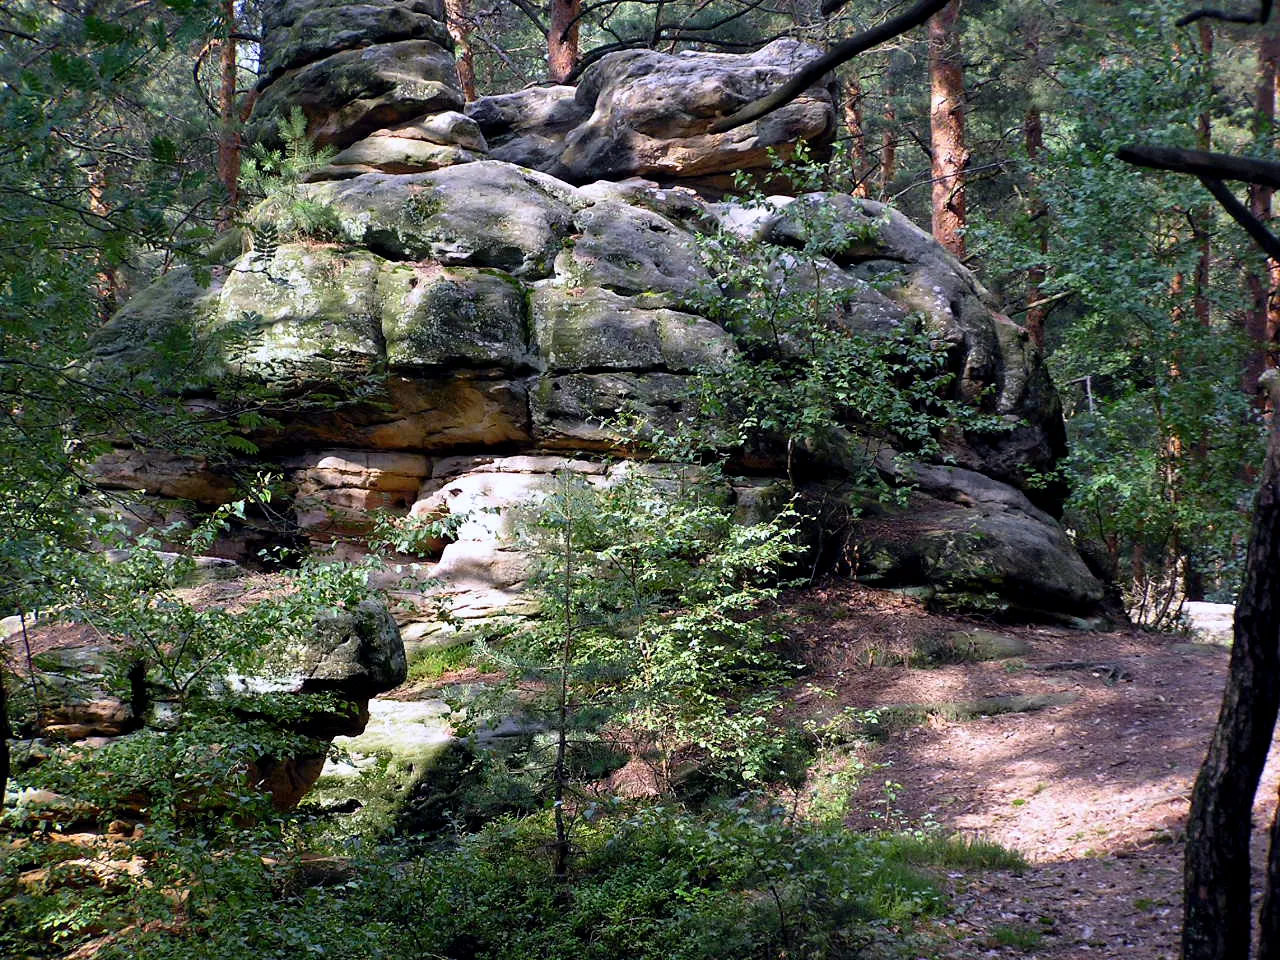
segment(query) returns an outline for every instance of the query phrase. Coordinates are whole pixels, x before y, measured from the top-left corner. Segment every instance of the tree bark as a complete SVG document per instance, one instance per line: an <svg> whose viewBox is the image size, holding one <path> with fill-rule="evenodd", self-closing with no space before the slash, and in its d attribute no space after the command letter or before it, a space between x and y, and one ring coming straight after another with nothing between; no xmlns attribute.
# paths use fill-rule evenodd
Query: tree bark
<svg viewBox="0 0 1280 960"><path fill-rule="evenodd" d="M445 10L447 27L456 47L456 69L465 100L469 102L477 99L477 88L473 54L470 38L474 23L471 17L470 0L445 0Z"/></svg>
<svg viewBox="0 0 1280 960"><path fill-rule="evenodd" d="M579 57L579 27L577 18L581 10L581 0L549 0L548 58L549 78L556 83L565 83L577 67Z"/></svg>
<svg viewBox="0 0 1280 960"><path fill-rule="evenodd" d="M1211 230L1212 210L1202 207L1192 214L1193 229L1199 250L1193 296L1193 311L1203 328L1210 326L1210 305L1208 297L1212 253L1211 242ZM1202 59L1208 98L1212 96L1213 71L1213 37L1211 21L1201 19L1199 26ZM1209 110L1204 110L1197 116L1197 140L1199 149L1208 153L1212 145L1212 119Z"/></svg>
<svg viewBox="0 0 1280 960"><path fill-rule="evenodd" d="M918 0L912 7L868 30L839 42L825 54L811 61L783 85L765 96L749 103L732 114L715 121L709 127L710 133L723 133L758 119L790 103L830 72L860 54L923 24L952 0ZM838 9L839 3L832 10Z"/></svg>
<svg viewBox="0 0 1280 960"><path fill-rule="evenodd" d="M892 78L887 78L885 90L885 105L883 116L885 127L882 135L880 157L880 199L885 202L889 197L896 171L896 148L897 142L896 121L896 108L894 100L897 90Z"/></svg>
<svg viewBox="0 0 1280 960"><path fill-rule="evenodd" d="M1118 159L1141 167L1183 173L1220 180L1234 180L1280 188L1280 163L1248 157L1240 157L1228 154L1143 145L1133 145L1117 150L1116 155Z"/></svg>
<svg viewBox="0 0 1280 960"><path fill-rule="evenodd" d="M1250 855L1253 798L1270 747L1280 701L1280 439L1273 428L1255 507L1245 578L1236 609L1234 635L1227 684L1215 732L1194 788L1187 828L1184 919L1182 939L1183 960L1242 960L1249 956L1251 924ZM1278 942L1263 947L1263 956L1275 959ZM1266 911L1266 922L1275 926L1275 910ZM1280 378L1268 373L1273 384Z"/></svg>
<svg viewBox="0 0 1280 960"><path fill-rule="evenodd" d="M242 154L239 113L237 109L237 42L234 36L236 23L235 0L222 0L221 9L226 35L221 41L220 56L220 96L219 101L220 125L216 166L218 179L223 185L226 196L217 218L218 230L225 230L234 220L239 201L239 184Z"/></svg>
<svg viewBox="0 0 1280 960"><path fill-rule="evenodd" d="M930 127L931 132L932 218L933 236L949 251L961 259L965 255L964 232L966 224L965 193L965 173L969 158L965 143L963 62L956 23L958 17L960 0L953 0L929 20L929 65L931 96Z"/></svg>
<svg viewBox="0 0 1280 960"><path fill-rule="evenodd" d="M850 137L849 157L855 182L851 192L852 196L865 199L870 198L870 189L869 178L871 174L862 109L863 91L860 81L856 76L850 76L845 85L846 94L843 104L844 121Z"/></svg>
<svg viewBox="0 0 1280 960"><path fill-rule="evenodd" d="M1045 337L1045 322L1049 313L1042 288L1047 276L1048 235L1047 208L1040 194L1036 181L1035 165L1043 149L1043 120L1039 108L1033 104L1027 111L1024 120L1024 142L1028 160L1032 168L1029 174L1029 189L1028 218L1035 234L1040 260L1027 270L1027 303L1025 325L1032 342L1037 348L1043 349Z"/></svg>
<svg viewBox="0 0 1280 960"><path fill-rule="evenodd" d="M1246 318L1245 331L1251 343L1251 348L1245 362L1243 380L1245 391L1255 397L1255 404L1261 410L1265 407L1266 393L1258 388L1257 381L1268 365L1267 344L1274 340L1276 330L1280 327L1280 304L1276 303L1280 282L1280 264L1268 257L1265 276L1256 264L1251 264L1245 280L1251 295L1252 309ZM1259 38L1253 128L1258 147L1270 145L1274 138L1277 73L1277 65L1280 61L1280 30L1270 25ZM1265 224L1272 217L1272 187L1254 184L1249 188L1249 208L1254 217Z"/></svg>

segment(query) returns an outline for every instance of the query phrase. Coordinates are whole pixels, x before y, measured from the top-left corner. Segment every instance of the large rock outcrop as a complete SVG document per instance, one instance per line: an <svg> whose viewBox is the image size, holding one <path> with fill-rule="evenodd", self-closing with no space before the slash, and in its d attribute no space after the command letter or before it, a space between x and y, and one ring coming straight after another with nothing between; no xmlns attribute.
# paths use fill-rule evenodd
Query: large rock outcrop
<svg viewBox="0 0 1280 960"><path fill-rule="evenodd" d="M711 123L780 86L803 64L821 54L819 50L794 40L780 38L748 56L686 51L675 55L649 50L634 50L608 55L586 69L576 87L537 88L478 100L466 109L492 144L492 157L539 169L575 183L643 176L662 182L677 179L728 186L727 174L740 170L766 171L772 166L771 149L786 157L798 142L824 143L834 132L834 99L830 84L816 84L795 101L756 122L719 134L710 132Z"/></svg>
<svg viewBox="0 0 1280 960"><path fill-rule="evenodd" d="M449 643L474 620L529 612L526 563L505 513L546 492L566 468L607 484L629 451L613 422L624 405L658 430L676 424L690 376L722 363L740 348L707 307L716 283L705 259L723 234L774 245L780 277L803 240L806 206L851 227L817 254L812 271L835 296L833 323L869 337L924 333L946 357L952 397L1003 421L1005 430L948 433L943 463L904 468L891 457L892 438L879 435L881 476L914 487L905 513L853 501L843 515L865 514L847 541L856 572L880 583L923 588L952 605L1060 616L1085 616L1101 608L1104 593L1054 518L1061 492L1034 485L1065 452L1059 404L1040 355L969 270L899 213L878 203L832 194L780 197L754 207L720 199L726 174L767 168L766 149L827 137L834 119L830 90L820 84L786 110L727 135L708 134L709 122L774 87L815 52L788 40L746 56L629 52L605 57L586 71L577 87L537 88L462 105L433 2L371 2L368 21L318 36L295 25L330 22L332 0L274 0L266 17L278 36L269 43L253 133L270 143L289 108L302 106L312 138L344 148L298 194L328 214L323 236L291 236L222 265L207 289L175 271L127 303L98 346L102 359L133 355L169 324L251 325L255 335L217 359L211 373L256 379L281 399L281 426L256 431L254 439L292 485L292 535L317 545L362 535L375 508L424 517L465 519L420 568L452 611L452 623L407 613L410 644ZM103 478L120 486L211 502L225 495L226 481L205 466L180 483L173 460L121 451L104 463ZM847 481L877 425L852 422L847 438L805 453L796 478L817 500L857 498ZM732 460L727 492L746 519L776 503L786 457L761 446ZM274 200L253 213L251 224L289 222ZM349 403L307 405L316 391Z"/></svg>
<svg viewBox="0 0 1280 960"><path fill-rule="evenodd" d="M1050 514L1051 497L1018 489L1033 475L1049 470L1063 450L1058 402L1040 358L1022 330L1003 317L974 276L901 215L877 203L836 196L781 198L765 209L705 201L690 191L636 180L579 187L505 162L480 161L419 174L369 174L306 186L307 195L333 209L337 240L283 244L269 256L246 253L203 290L175 276L128 304L113 323L114 343L133 350L149 331L198 315L214 325L254 316L259 336L224 362L228 371L268 383L284 398L320 389L339 394L355 379L374 384L368 400L287 419L283 429L256 438L294 481L296 526L315 541L359 533L372 507L433 517L513 505L548 483L568 457L578 470L604 470L602 454L616 455L623 438L607 424L628 403L658 426L674 423L688 377L736 351L731 334L701 314L710 277L693 239L720 228L787 247L795 227L794 203L838 205L861 239L821 258L824 280L842 291L842 320L851 329L882 336L922 329L948 357L954 396L1008 421L1004 432L948 438L952 480L934 482L935 472L915 475L917 509L886 528L880 516L864 525L857 553L866 572L885 584L932 584L956 602L994 596L1021 609L1075 614L1095 607L1103 595ZM432 568L464 618L519 608L524 569L498 526L468 522ZM157 458L154 482L134 455L110 458L108 476L122 485L211 496L222 489L211 476L178 488L169 459ZM841 452L823 451L806 483L839 483ZM881 540L909 547L879 550Z"/></svg>

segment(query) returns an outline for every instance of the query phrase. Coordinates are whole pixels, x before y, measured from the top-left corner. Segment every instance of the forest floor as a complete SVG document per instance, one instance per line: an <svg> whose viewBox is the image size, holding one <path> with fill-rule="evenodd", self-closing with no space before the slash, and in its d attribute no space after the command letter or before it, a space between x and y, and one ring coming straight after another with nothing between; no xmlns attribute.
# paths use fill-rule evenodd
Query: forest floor
<svg viewBox="0 0 1280 960"><path fill-rule="evenodd" d="M794 696L796 709L819 716L839 707L878 708L902 704L1001 703L986 698L1042 698L1044 709L957 720L955 711L888 725L879 742L859 749L858 758L871 767L861 782L852 824L883 828L886 818L989 838L1023 853L1030 865L1024 872L954 872L948 875L953 911L938 924L938 960L1002 957L1156 960L1176 958L1181 914L1182 838L1191 789L1216 719L1230 651L1221 646L1191 642L1184 636L1126 632L1092 633L1049 627L1015 627L930 615L912 600L851 585L806 591L787 604L800 652L814 670ZM1021 650L1005 659L921 667L904 663L913 651L979 628L1013 639ZM1275 811L1280 765L1274 750L1255 808L1255 874L1265 859L1265 832ZM900 785L889 800L884 781Z"/></svg>

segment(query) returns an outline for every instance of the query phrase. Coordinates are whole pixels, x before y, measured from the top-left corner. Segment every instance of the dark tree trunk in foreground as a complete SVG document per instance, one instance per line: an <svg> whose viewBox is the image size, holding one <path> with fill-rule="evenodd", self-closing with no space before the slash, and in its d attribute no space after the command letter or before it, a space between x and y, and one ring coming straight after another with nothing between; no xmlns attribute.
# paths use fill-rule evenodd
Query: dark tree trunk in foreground
<svg viewBox="0 0 1280 960"><path fill-rule="evenodd" d="M1183 960L1243 960L1249 956L1251 919L1251 876L1249 852L1253 800L1272 739L1280 698L1280 439L1273 429L1255 509L1245 578L1236 609L1234 638L1227 685L1217 725L1207 757L1195 784L1187 829L1183 947ZM1274 960L1280 950L1280 938L1264 936L1262 956ZM1264 928L1277 926L1271 894L1264 906ZM1273 826L1272 869L1276 870L1275 830ZM1272 384L1280 378L1270 373Z"/></svg>
<svg viewBox="0 0 1280 960"><path fill-rule="evenodd" d="M548 58L549 76L553 82L564 83L572 74L579 61L579 29L577 18L581 10L581 0L549 0Z"/></svg>
<svg viewBox="0 0 1280 960"><path fill-rule="evenodd" d="M966 220L964 175L969 158L965 143L963 67L957 24L960 0L953 0L930 19L928 24L931 103L930 121L932 161L932 231L935 238L956 257L963 258L965 254L964 231Z"/></svg>

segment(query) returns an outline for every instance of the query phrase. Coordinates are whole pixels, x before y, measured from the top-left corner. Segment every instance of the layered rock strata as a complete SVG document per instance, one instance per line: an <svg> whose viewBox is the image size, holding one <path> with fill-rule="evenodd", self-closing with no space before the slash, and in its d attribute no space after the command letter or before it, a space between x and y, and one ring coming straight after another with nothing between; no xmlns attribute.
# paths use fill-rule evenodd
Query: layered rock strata
<svg viewBox="0 0 1280 960"><path fill-rule="evenodd" d="M1104 595L1054 518L1060 492L1034 485L1065 452L1060 409L1041 356L968 270L898 212L873 202L830 193L778 198L753 206L717 200L730 173L769 167L768 151L828 137L834 117L830 88L820 83L785 110L728 134L710 135L710 122L773 88L817 51L782 40L750 55L632 51L608 56L587 68L576 87L541 87L463 104L434 0L380 0L358 21L337 17L335 0L276 0L267 4L262 86L250 133L271 145L292 108L302 108L312 140L338 149L297 196L327 214L322 234L288 236L222 265L207 288L177 270L137 296L119 313L98 351L103 359L135 353L171 324L251 326L254 335L218 357L214 373L257 379L281 400L282 427L255 433L264 457L291 482L293 534L317 546L361 537L373 510L463 521L416 570L434 579L453 620L406 613L410 646L455 642L468 622L531 610L522 590L529 569L505 515L549 489L560 469L608 483L629 451L613 422L624 405L655 430L676 425L689 378L731 358L739 347L708 309L718 234L774 246L781 276L803 239L807 205L848 224L847 239L819 251L813 269L836 299L833 322L853 334L893 337L923 332L946 357L953 397L1004 421L1005 430L980 434L952 430L944 443L946 463L903 468L885 451L878 465L887 480L913 486L907 511L849 502L864 518L847 542L856 572L884 584L922 589L954 605L1060 616L1089 615ZM102 477L115 485L212 504L227 495L227 479L201 465L121 450L103 463ZM851 423L848 435L808 454L798 479L821 500L851 496L845 482L877 426ZM732 461L728 492L746 519L777 503L783 459L763 448ZM278 199L255 211L250 224L289 222ZM347 403L307 405L314 393L351 398Z"/></svg>
<svg viewBox="0 0 1280 960"><path fill-rule="evenodd" d="M791 203L837 205L847 219L877 226L819 260L825 281L841 289L840 322L850 331L882 336L923 330L948 357L955 396L1007 421L1007 431L948 439L950 464L915 472L913 509L901 520L879 516L862 526L856 553L862 570L885 584L929 585L963 605L966 597L992 598L1031 611L1088 612L1103 595L1059 528L1043 491L1020 489L1032 475L1050 470L1063 450L1059 405L1040 357L1021 329L1003 317L973 275L905 218L879 204L836 195L778 199L766 209L705 201L692 191L635 180L578 186L502 161L476 161L425 174L369 174L307 186L305 195L330 207L339 233L333 241L284 243L270 254L247 253L220 272L208 289L175 272L131 301L117 317L101 355L133 350L161 328L195 318L213 327L253 317L257 335L223 361L226 373L259 379L283 398L341 392L360 379L373 385L367 400L287 418L283 429L255 437L293 483L296 528L315 542L361 534L374 508L437 518L512 506L549 484L556 469L602 474L624 440L609 423L626 403L653 426L674 426L685 384L694 371L712 369L737 349L731 334L701 314L712 276L697 253L696 237L723 230L785 246L796 229ZM501 523L467 521L429 567L464 620L520 608L524 569ZM178 484L171 460L159 457L149 478L145 459L124 450L108 460L104 477L120 485L212 502L223 489L215 476ZM838 443L818 456L808 482L839 484L843 454ZM750 498L768 476L736 481L735 497Z"/></svg>

